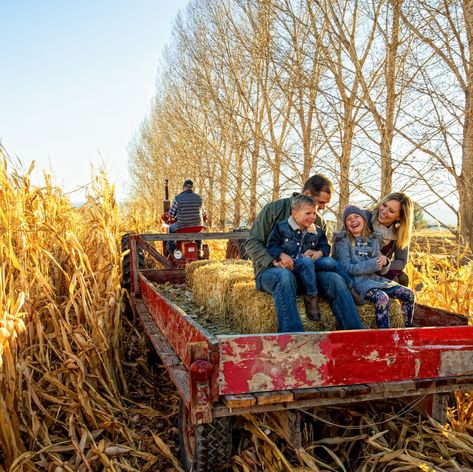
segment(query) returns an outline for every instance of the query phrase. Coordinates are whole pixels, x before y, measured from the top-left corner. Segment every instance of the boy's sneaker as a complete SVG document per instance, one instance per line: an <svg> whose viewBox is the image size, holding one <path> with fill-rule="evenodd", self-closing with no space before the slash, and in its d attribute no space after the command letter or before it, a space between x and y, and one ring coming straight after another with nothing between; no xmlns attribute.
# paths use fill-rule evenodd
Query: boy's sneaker
<svg viewBox="0 0 473 472"><path fill-rule="evenodd" d="M353 287L351 287L350 290L350 292L355 303L355 304L360 305L364 304L365 302L361 296L357 293Z"/></svg>
<svg viewBox="0 0 473 472"><path fill-rule="evenodd" d="M320 319L320 315L318 303L318 299L317 295L312 296L306 295L304 297L304 302L306 313L307 316L309 320L314 321L319 321Z"/></svg>

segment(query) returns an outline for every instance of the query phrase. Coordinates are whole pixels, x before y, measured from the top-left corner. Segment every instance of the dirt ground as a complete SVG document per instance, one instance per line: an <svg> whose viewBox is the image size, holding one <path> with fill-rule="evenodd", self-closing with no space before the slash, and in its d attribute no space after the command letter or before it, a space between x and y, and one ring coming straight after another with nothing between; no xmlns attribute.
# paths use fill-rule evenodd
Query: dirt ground
<svg viewBox="0 0 473 472"><path fill-rule="evenodd" d="M150 408L147 416L137 414L131 418L136 426L134 430L139 436L149 438L148 444L141 450L157 455L158 461L149 470L153 472L174 472L178 470L173 466L172 461L168 459L161 453L152 437L155 433L167 445L175 456L179 458L178 412L179 398L174 385L171 381L167 372L139 325L135 324L126 331L130 334L124 341L124 353L125 359L123 367L128 385L128 399L135 403Z"/></svg>

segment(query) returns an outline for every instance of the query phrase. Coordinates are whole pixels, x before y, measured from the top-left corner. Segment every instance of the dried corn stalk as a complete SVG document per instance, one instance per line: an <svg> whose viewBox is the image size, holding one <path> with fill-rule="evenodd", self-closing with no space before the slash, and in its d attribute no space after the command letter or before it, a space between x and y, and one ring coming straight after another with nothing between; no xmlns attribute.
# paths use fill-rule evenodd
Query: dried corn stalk
<svg viewBox="0 0 473 472"><path fill-rule="evenodd" d="M32 168L24 175L8 171L4 158L0 163L0 358L0 450L7 469L11 471L31 471L40 469L72 471L101 470L148 470L156 460L156 456L140 450L140 438L128 426L127 406L122 397L127 388L121 369L121 333L122 292L120 286L121 255L119 245L119 215L113 189L103 176L96 178L86 202L80 209L76 209L46 175L43 187L32 187L29 177Z"/></svg>

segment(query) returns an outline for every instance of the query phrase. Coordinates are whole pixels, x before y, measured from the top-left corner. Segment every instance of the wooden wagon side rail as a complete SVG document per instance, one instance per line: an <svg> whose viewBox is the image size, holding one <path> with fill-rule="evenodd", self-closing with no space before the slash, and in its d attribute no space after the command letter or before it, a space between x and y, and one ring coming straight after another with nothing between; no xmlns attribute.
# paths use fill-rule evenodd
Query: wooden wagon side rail
<svg viewBox="0 0 473 472"><path fill-rule="evenodd" d="M445 377L433 379L411 380L389 383L360 384L358 385L301 389L279 392L258 393L237 395L227 395L222 397L222 402L214 406L213 413L215 417L247 414L281 410L282 409L295 409L341 405L368 401L440 395L455 391L473 391L473 375L454 377Z"/></svg>
<svg viewBox="0 0 473 472"><path fill-rule="evenodd" d="M169 260L160 253L146 240L140 235L135 235L134 238L136 237L137 245L147 252L166 268L171 269L175 266L169 261Z"/></svg>
<svg viewBox="0 0 473 472"><path fill-rule="evenodd" d="M144 275L140 273L139 277L142 299L152 318L161 332L167 339L176 354L181 360L188 370L192 362L190 353L188 347L189 343L205 342L209 348L209 354L213 352L212 363L218 362L218 355L219 351L218 340L204 328L197 323L179 307L161 295Z"/></svg>
<svg viewBox="0 0 473 472"><path fill-rule="evenodd" d="M159 294L150 282L143 274L138 274L142 298L131 296L131 303L136 313L140 318L157 352L162 359L174 382L177 386L189 412L192 424L210 423L212 419L212 404L219 399L218 384L219 350L216 338L195 322L181 309Z"/></svg>
<svg viewBox="0 0 473 472"><path fill-rule="evenodd" d="M344 385L395 382L406 380L473 375L473 327L463 326L448 327L430 327L419 329L396 329L283 334L218 336L220 343L220 367L219 392L223 395Z"/></svg>
<svg viewBox="0 0 473 472"><path fill-rule="evenodd" d="M194 240L232 240L247 239L249 232L236 232L203 232L181 233L146 234L140 234L141 238L147 241L167 241L171 240L175 241Z"/></svg>
<svg viewBox="0 0 473 472"><path fill-rule="evenodd" d="M443 309L416 303L415 308L413 321L414 321L415 326L421 327L432 326L467 326L469 323L469 318L466 316L450 312Z"/></svg>
<svg viewBox="0 0 473 472"><path fill-rule="evenodd" d="M190 399L190 395L189 374L182 362L177 357L166 339L157 327L154 321L146 307L143 301L132 298L131 302L133 310L139 317L147 334L153 345L157 353L161 359L173 382L176 386L180 395L185 403L189 405Z"/></svg>

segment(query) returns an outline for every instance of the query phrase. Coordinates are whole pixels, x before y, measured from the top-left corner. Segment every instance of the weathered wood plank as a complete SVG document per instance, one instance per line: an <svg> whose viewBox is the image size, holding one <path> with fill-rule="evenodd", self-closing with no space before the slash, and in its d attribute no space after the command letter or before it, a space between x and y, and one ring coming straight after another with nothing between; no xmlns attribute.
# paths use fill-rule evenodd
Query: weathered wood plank
<svg viewBox="0 0 473 472"><path fill-rule="evenodd" d="M140 271L148 280L161 284L168 282L172 284L184 284L186 280L185 268L178 269L174 268L172 269L144 269Z"/></svg>
<svg viewBox="0 0 473 472"><path fill-rule="evenodd" d="M223 404L216 404L214 407L214 417L237 415L249 413L253 414L261 412L276 411L283 409L302 409L315 407L319 408L327 406L337 406L346 405L373 400L383 400L392 397L387 397L385 392L378 392L376 393L363 394L352 396L347 396L343 398L311 398L299 400L295 400L289 403L261 405L257 404L247 408L237 408L230 410ZM458 390L467 391L473 391L473 377L469 377L471 382L459 385L446 385L438 387L434 384L429 387L417 389L412 391L404 390L398 392L394 398L410 403L414 401L418 405L417 410L426 411L423 399L431 399L432 394L441 393L446 393ZM431 415L431 400L428 408Z"/></svg>
<svg viewBox="0 0 473 472"><path fill-rule="evenodd" d="M202 232L198 233L185 233L151 234L141 234L140 236L144 239L148 241L166 241L173 240L177 241L190 240L216 240L221 239L230 240L243 239L247 239L248 235L248 232L217 232L213 233Z"/></svg>
<svg viewBox="0 0 473 472"><path fill-rule="evenodd" d="M366 384L361 384L359 385L346 386L344 387L345 393L345 397L349 398L352 397L369 394L371 391L370 385Z"/></svg>
<svg viewBox="0 0 473 472"><path fill-rule="evenodd" d="M257 405L264 405L280 403L287 402L292 402L294 399L294 394L290 391L276 391L276 392L254 393L257 400Z"/></svg>
<svg viewBox="0 0 473 472"><path fill-rule="evenodd" d="M137 243L142 249L146 251L159 262L165 267L170 269L175 267L174 266L166 257L165 257L154 248L149 242L142 238L143 237L138 236Z"/></svg>
<svg viewBox="0 0 473 472"><path fill-rule="evenodd" d="M321 389L319 388L310 388L306 389L293 389L292 391L294 396L294 400L296 401L314 399L321 398Z"/></svg>
<svg viewBox="0 0 473 472"><path fill-rule="evenodd" d="M468 325L468 317L447 311L442 309L420 304L416 304L414 312L414 317L413 321L416 326L424 327L425 326L464 326Z"/></svg>
<svg viewBox="0 0 473 472"><path fill-rule="evenodd" d="M383 392L388 394L391 396L396 396L397 393L402 391L407 390L411 391L416 389L416 385L414 380L406 380L404 381L388 383L387 382L370 384L370 392L375 393Z"/></svg>
<svg viewBox="0 0 473 472"><path fill-rule="evenodd" d="M444 394L434 394L432 401L432 417L439 422L443 424L446 422L448 405L448 394L442 393Z"/></svg>
<svg viewBox="0 0 473 472"><path fill-rule="evenodd" d="M191 362L188 346L189 343L202 341L207 342L210 350L218 350L218 342L207 330L198 324L181 309L158 293L149 281L141 274L139 274L143 300L153 320L175 353L180 358L188 370L190 368Z"/></svg>
<svg viewBox="0 0 473 472"><path fill-rule="evenodd" d="M152 319L144 303L135 299L132 305L141 321L146 332L169 374L173 382L176 386L184 402L190 403L190 389L189 376L187 371L169 344Z"/></svg>
<svg viewBox="0 0 473 472"><path fill-rule="evenodd" d="M255 396L250 394L245 394L241 395L228 395L223 398L223 402L229 409L240 408L245 408L250 407L256 404L257 400Z"/></svg>

